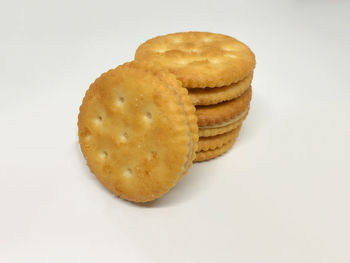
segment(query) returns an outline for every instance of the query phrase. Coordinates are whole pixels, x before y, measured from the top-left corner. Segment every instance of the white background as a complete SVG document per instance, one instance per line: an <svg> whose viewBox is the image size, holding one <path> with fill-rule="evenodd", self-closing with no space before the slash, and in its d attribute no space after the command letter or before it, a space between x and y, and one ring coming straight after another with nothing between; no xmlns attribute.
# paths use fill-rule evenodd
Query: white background
<svg viewBox="0 0 350 263"><path fill-rule="evenodd" d="M293 262L350 262L350 106L349 71L350 51L350 1L138 1L0 1L0 262L195 262L284 263ZM77 142L77 114L83 96L90 83L103 72L132 59L137 46L151 37L168 33L189 30L211 31L231 35L247 43L256 54L257 65L253 82L253 99L250 112L235 146L225 155L209 162L195 164L183 181L164 197L148 205L135 205L115 197L101 186L86 166Z"/></svg>

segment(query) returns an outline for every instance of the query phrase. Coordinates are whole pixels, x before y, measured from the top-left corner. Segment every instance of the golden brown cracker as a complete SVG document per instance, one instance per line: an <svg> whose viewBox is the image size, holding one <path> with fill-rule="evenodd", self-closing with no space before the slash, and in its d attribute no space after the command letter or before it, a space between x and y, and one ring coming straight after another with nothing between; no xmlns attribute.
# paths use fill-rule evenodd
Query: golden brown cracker
<svg viewBox="0 0 350 263"><path fill-rule="evenodd" d="M214 136L206 137L201 137L199 138L198 147L198 152L203 151L213 150L217 148L219 148L228 143L239 135L240 126L235 129L229 132Z"/></svg>
<svg viewBox="0 0 350 263"><path fill-rule="evenodd" d="M229 150L233 145L237 138L234 138L234 139L230 141L226 144L220 147L213 150L203 151L197 152L195 161L193 162L199 162L209 160L217 157L223 154Z"/></svg>
<svg viewBox="0 0 350 263"><path fill-rule="evenodd" d="M228 121L234 119L237 115L241 114L248 109L250 102L252 94L252 89L250 88L239 97L232 100L213 105L203 106L196 106L196 113L198 120L198 125L201 129L201 127L212 126L227 122Z"/></svg>
<svg viewBox="0 0 350 263"><path fill-rule="evenodd" d="M233 122L228 124L224 126L213 127L199 128L199 136L201 137L205 137L214 136L232 131L233 130L242 125L243 121L244 121L248 114L248 110L247 110L242 117Z"/></svg>
<svg viewBox="0 0 350 263"><path fill-rule="evenodd" d="M167 69L176 75L186 88L201 88L226 86L244 79L255 68L255 57L252 51L246 45L234 38L226 35L206 32L180 32L156 37L149 40L139 46L135 55L135 60L142 60L151 61Z"/></svg>
<svg viewBox="0 0 350 263"><path fill-rule="evenodd" d="M79 136L79 144L90 169L105 187L118 196L127 200L137 202L146 202L158 198L170 190L178 181L182 177L190 162L193 150L191 129L184 111L184 106L179 102L179 98L165 81L145 70L134 68L129 65L122 65L101 75L90 87L87 91L80 109L78 120Z"/></svg>
<svg viewBox="0 0 350 263"><path fill-rule="evenodd" d="M214 88L204 88L189 89L188 92L193 104L196 105L211 105L219 103L226 101L231 100L238 97L246 91L250 87L254 73L250 73L247 77L240 81L227 86Z"/></svg>

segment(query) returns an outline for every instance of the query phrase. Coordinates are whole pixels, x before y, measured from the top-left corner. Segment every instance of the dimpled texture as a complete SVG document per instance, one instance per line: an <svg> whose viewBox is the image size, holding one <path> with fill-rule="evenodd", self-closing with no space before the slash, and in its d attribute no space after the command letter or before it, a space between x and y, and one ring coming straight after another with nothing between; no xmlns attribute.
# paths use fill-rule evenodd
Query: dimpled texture
<svg viewBox="0 0 350 263"><path fill-rule="evenodd" d="M202 137L206 137L213 136L221 134L226 133L233 130L242 125L243 121L244 121L248 114L248 110L243 116L243 117L234 122L224 126L220 127L215 127L199 128L199 136Z"/></svg>
<svg viewBox="0 0 350 263"><path fill-rule="evenodd" d="M212 150L202 151L197 152L195 162L199 162L209 160L217 157L223 154L229 150L233 145L237 138L238 137L240 128L236 129L238 130L236 136L234 137L227 143L218 148Z"/></svg>
<svg viewBox="0 0 350 263"><path fill-rule="evenodd" d="M213 105L203 106L196 106L196 113L198 120L198 126L200 127L216 125L222 123L226 122L234 118L241 113L249 108L250 103L252 95L252 89L250 88L239 97L235 99L217 104Z"/></svg>
<svg viewBox="0 0 350 263"><path fill-rule="evenodd" d="M234 38L226 35L206 32L180 32L156 37L149 40L139 46L135 55L135 60L144 60L151 61L167 69L176 75L186 88L202 88L226 86L244 79L255 68L255 57L252 51L246 45Z"/></svg>
<svg viewBox="0 0 350 263"><path fill-rule="evenodd" d="M205 88L189 89L189 94L193 104L196 105L211 105L216 104L236 98L243 94L251 85L252 80L253 76L253 73L250 73L247 77L240 81L227 86L214 88Z"/></svg>
<svg viewBox="0 0 350 263"><path fill-rule="evenodd" d="M184 173L185 175L191 166L192 162L195 158L195 156L198 146L198 138L199 140L198 131L197 118L195 114L195 108L192 103L188 93L187 89L183 88L181 82L177 80L176 76L158 65L151 62L141 61L134 61L125 65L136 68L140 68L149 72L157 76L169 86L174 92L178 96L179 102L183 107L184 111L192 136L192 151L190 160L187 164Z"/></svg>
<svg viewBox="0 0 350 263"><path fill-rule="evenodd" d="M213 150L222 146L228 143L232 140L238 136L238 131L239 133L240 126L235 129L229 132L222 134L214 136L206 137L201 137L199 138L198 147L198 151L204 151Z"/></svg>
<svg viewBox="0 0 350 263"><path fill-rule="evenodd" d="M90 169L104 186L116 195L127 200L137 202L145 202L153 200L165 194L178 182L179 178L183 175L188 158L193 150L190 146L192 137L183 108L179 103L177 97L164 81L144 70L124 66L120 66L103 74L90 86L83 100L78 118L79 142L84 156Z"/></svg>

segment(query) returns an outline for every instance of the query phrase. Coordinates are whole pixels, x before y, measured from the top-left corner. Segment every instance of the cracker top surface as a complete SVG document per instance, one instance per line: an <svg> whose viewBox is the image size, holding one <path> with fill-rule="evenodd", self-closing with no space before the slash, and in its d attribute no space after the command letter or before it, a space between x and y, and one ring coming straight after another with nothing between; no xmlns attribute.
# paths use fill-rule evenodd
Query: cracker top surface
<svg viewBox="0 0 350 263"><path fill-rule="evenodd" d="M174 186L186 167L189 154L192 150L190 146L191 135L182 106L178 103L178 99L167 85L154 75L140 69L124 65L103 74L91 85L84 98L78 119L79 137L81 148L90 169L103 184L111 191L122 198L137 202L143 202L153 200L161 196Z"/></svg>
<svg viewBox="0 0 350 263"><path fill-rule="evenodd" d="M184 32L170 34L153 38L140 45L137 50L135 56L135 60L146 60L154 62L160 65L176 75L178 79L182 82L184 87L191 88L218 87L232 84L241 80L247 76L255 68L255 57L252 51L246 45L232 37L224 35L205 32Z"/></svg>

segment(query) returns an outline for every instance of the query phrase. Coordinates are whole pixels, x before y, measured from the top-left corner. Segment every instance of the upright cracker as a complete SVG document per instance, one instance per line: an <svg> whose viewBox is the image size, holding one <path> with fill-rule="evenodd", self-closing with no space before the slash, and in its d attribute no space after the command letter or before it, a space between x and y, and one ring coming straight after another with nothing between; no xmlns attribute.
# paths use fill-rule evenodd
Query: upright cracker
<svg viewBox="0 0 350 263"><path fill-rule="evenodd" d="M250 103L252 95L252 89L250 88L239 97L235 99L218 104L205 106L196 106L196 113L198 120L198 125L201 129L201 127L212 126L224 123L235 118L237 116L242 113L249 108Z"/></svg>
<svg viewBox="0 0 350 263"><path fill-rule="evenodd" d="M188 91L193 104L196 105L211 105L219 103L226 101L231 100L238 97L244 93L251 85L252 80L253 76L253 73L250 73L247 77L240 81L227 86L214 88L208 88L202 89L204 88L189 89Z"/></svg>
<svg viewBox="0 0 350 263"><path fill-rule="evenodd" d="M184 106L179 103L179 98L168 85L165 81L146 70L132 67L128 64L120 66L101 75L90 87L87 91L80 109L78 120L79 136L79 144L90 169L107 189L124 199L136 202L144 202L153 200L160 197L171 189L183 175L188 168L188 163L191 162L193 149L192 140L192 134L188 120L184 112Z"/></svg>
<svg viewBox="0 0 350 263"><path fill-rule="evenodd" d="M205 32L180 32L156 37L149 40L139 46L135 55L135 60L142 60L151 61L167 69L176 75L186 88L198 88L226 86L244 79L255 68L255 57L252 51L243 43L232 37L221 34L217 34Z"/></svg>

